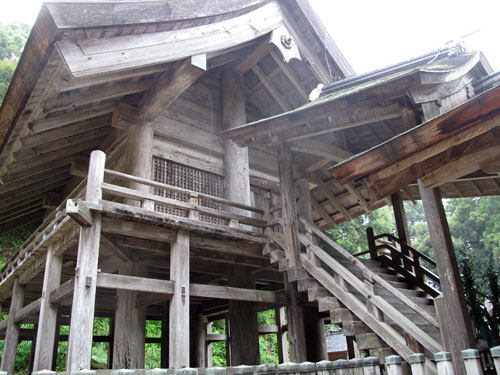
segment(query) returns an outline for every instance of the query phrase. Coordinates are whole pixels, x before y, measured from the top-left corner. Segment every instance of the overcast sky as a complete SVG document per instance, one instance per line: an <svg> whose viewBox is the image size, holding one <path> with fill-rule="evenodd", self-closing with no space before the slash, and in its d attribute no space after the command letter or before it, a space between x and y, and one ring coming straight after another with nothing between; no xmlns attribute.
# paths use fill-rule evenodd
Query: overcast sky
<svg viewBox="0 0 500 375"><path fill-rule="evenodd" d="M361 73L379 68L420 55L445 46L446 42L459 39L464 35L474 32L471 36L464 38L469 49L478 49L483 51L495 71L500 69L500 1L496 0L334 0L309 0L320 16L328 31L356 72ZM33 24L41 4L42 0L0 0L0 22L5 23L14 21Z"/></svg>

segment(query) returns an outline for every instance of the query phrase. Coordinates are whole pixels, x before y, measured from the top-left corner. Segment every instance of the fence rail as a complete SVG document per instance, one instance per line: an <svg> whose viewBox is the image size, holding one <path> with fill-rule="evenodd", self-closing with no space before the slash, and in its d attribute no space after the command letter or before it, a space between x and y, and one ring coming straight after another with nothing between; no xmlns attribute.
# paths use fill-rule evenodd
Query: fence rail
<svg viewBox="0 0 500 375"><path fill-rule="evenodd" d="M355 255L358 256L365 254L370 254L370 259L376 259L395 270L414 282L415 284L434 297L440 295L439 287L440 281L438 276L428 268L422 265L422 261L432 268L436 268L436 264L434 260L409 245L392 234L386 233L375 235L371 227L366 230L369 250Z"/></svg>
<svg viewBox="0 0 500 375"><path fill-rule="evenodd" d="M359 359L328 361L294 363L266 364L251 366L244 365L228 367L187 368L177 369L155 369L149 370L145 369L125 370L121 369L111 370L83 370L75 372L71 375L205 375L296 375L300 374L309 375L380 375L384 370L387 375L400 375L404 374L421 375L427 374L424 367L425 356L420 353L413 353L406 364L400 356L394 355L383 358L382 364L380 358L370 357ZM479 351L475 349L468 349L463 351L460 360L464 363L466 375L482 375L486 373L482 364ZM438 375L454 375L454 371L450 352L440 352L434 354L434 360L437 366ZM493 373L500 373L500 347L493 347L491 353L494 363ZM32 373L34 375L57 375L54 371L44 370Z"/></svg>

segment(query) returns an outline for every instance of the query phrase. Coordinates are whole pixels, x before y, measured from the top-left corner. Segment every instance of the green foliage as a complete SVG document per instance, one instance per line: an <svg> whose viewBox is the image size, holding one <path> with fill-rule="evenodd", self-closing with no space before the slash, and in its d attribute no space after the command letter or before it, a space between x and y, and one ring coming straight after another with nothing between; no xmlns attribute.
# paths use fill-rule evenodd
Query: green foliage
<svg viewBox="0 0 500 375"><path fill-rule="evenodd" d="M17 64L29 34L30 26L24 24L14 23L4 25L0 24L0 104L1 104L6 93L10 82L14 73Z"/></svg>
<svg viewBox="0 0 500 375"><path fill-rule="evenodd" d="M226 342L213 342L212 345L212 354L213 366L219 366L223 367L227 365L226 352ZM212 328L212 332L216 334L226 334L226 329L225 320L220 320L213 322Z"/></svg>
<svg viewBox="0 0 500 375"><path fill-rule="evenodd" d="M389 207L384 207L374 211L368 215L362 215L350 221L344 222L329 230L327 232L332 238L344 248L354 254L363 251L367 250L366 230L369 226L374 228L375 233L395 233L395 227L393 214Z"/></svg>

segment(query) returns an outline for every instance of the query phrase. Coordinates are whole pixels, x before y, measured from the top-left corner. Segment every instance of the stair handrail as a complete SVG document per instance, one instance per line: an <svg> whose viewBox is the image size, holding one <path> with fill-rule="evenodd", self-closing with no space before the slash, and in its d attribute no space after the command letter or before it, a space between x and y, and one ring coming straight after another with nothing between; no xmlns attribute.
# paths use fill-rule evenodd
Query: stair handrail
<svg viewBox="0 0 500 375"><path fill-rule="evenodd" d="M364 277L373 282L378 284L389 292L420 316L432 325L439 328L439 324L435 318L434 318L428 313L422 309L414 302L377 274L364 265L361 260L355 257L332 239L302 217L299 217L299 221L303 224L307 231L314 233L317 236L340 253L343 257L347 259L361 270ZM316 251L316 255L323 261L322 257ZM319 249L326 254L332 259L330 255L323 250ZM314 248L310 249L314 252Z"/></svg>
<svg viewBox="0 0 500 375"><path fill-rule="evenodd" d="M387 315L391 320L423 346L423 347L431 352L444 349L443 347L413 322L405 316L397 309L380 296L374 293L373 289L368 287L365 283L366 281L370 282L368 278L365 278L365 282L361 280L350 271L313 242L313 240L304 234L299 234L299 239L307 248L310 252L328 267L332 269L336 276L343 280L341 283L335 282L336 286L333 290L338 289L334 292L328 288L332 284L328 282L328 278L324 274L319 282L329 290L342 302L348 302L349 299L363 305L365 310L369 311L369 305ZM308 273L314 277L319 272L326 272L331 279L334 280L333 276L327 273L325 269L321 267L314 266L305 253L301 255L303 265ZM339 294L338 288L344 283L348 284L364 297L366 298L367 302L363 303L351 293L346 291ZM371 316L376 320L380 320L375 312L370 312ZM386 330L391 326L386 324L382 325L378 324L378 326ZM350 310L355 314L356 310Z"/></svg>
<svg viewBox="0 0 500 375"><path fill-rule="evenodd" d="M374 240L377 241L377 240L385 237L392 240L394 242L396 242L400 244L400 246L405 248L409 250L414 254L418 255L418 257L424 260L430 264L435 267L437 267L435 260L434 260L418 250L414 248L410 245L403 241L397 237L390 233L382 233L375 236L374 235ZM380 244L382 245L378 245L376 246L382 247L387 244Z"/></svg>
<svg viewBox="0 0 500 375"><path fill-rule="evenodd" d="M436 262L432 259L419 251L415 249L405 242L392 234L388 233L383 233L375 236L371 227L366 229L369 249L370 259L377 259L381 261L415 282L426 292L435 297L440 295L440 291L433 286L425 282L425 276L436 284L440 284L439 276L427 268L422 265L420 261L422 260L430 264L431 266L436 267ZM379 249L386 249L390 251L390 256L387 254L379 254ZM386 238L390 241L379 241L383 238ZM394 244L399 244L399 250Z"/></svg>

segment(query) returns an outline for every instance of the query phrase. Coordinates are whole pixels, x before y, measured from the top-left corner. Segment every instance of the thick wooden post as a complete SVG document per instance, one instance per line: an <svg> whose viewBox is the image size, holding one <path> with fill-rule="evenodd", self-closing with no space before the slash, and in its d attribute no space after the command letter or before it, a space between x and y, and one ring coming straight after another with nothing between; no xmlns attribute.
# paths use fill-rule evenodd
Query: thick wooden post
<svg viewBox="0 0 500 375"><path fill-rule="evenodd" d="M391 198L396 225L398 235L399 239L410 245L411 245L410 238L404 206L404 203L401 197L401 192L396 192L391 195Z"/></svg>
<svg viewBox="0 0 500 375"><path fill-rule="evenodd" d="M304 326L307 355L307 361L316 362L328 359L326 344L326 340L323 320L320 318L317 306L303 307ZM295 184L298 192L297 208L298 214L313 225L311 198L310 194L309 183L307 179L298 179ZM320 266L320 261L312 253L307 252L308 259L314 264ZM312 242L316 240L311 237Z"/></svg>
<svg viewBox="0 0 500 375"><path fill-rule="evenodd" d="M252 304L247 302L230 301L229 308L229 313L231 328L231 365L249 364L259 364L258 327L257 316ZM225 171L225 189L227 199L250 205L251 201L249 172L248 149L244 147L240 147L231 140L226 140L225 145L224 163ZM245 96L243 74L234 70L229 70L222 75L222 83L223 125L224 129L230 129L246 123ZM253 280L246 277L250 274L243 268L236 266L234 270L234 277L230 286L249 288L255 287ZM238 209L230 208L234 212L246 215L246 212Z"/></svg>
<svg viewBox="0 0 500 375"><path fill-rule="evenodd" d="M42 292L37 334L35 353L34 358L33 371L47 370L52 368L53 352L55 341L55 336L57 324L57 306L52 306L49 301L50 293L60 285L62 265L62 257L55 254L53 246L50 246L47 251Z"/></svg>
<svg viewBox="0 0 500 375"><path fill-rule="evenodd" d="M150 122L143 122L128 126L127 161L128 174L147 179L151 179L152 171L153 138L154 134L153 127ZM129 187L132 189L144 192L149 192L150 188L147 185L131 182ZM153 202L143 202L143 208L153 209ZM131 202L126 202L129 204L134 204Z"/></svg>
<svg viewBox="0 0 500 375"><path fill-rule="evenodd" d="M96 287L97 271L101 229L101 216L100 212L93 212L92 226L80 228L77 262L75 270L75 279L69 337L66 368L69 375L82 369L90 369L91 355ZM96 203L102 198L101 185L103 181L106 155L101 151L94 151L91 153L85 198L87 202Z"/></svg>
<svg viewBox="0 0 500 375"><path fill-rule="evenodd" d="M136 306L138 292L119 290L116 296L116 302L115 325L113 343L113 357L112 368L122 369L143 368L145 359L145 325L146 321L145 308ZM153 139L153 128L150 122L142 121L128 126L127 153L127 172L132 175L151 180ZM146 276L147 271L144 267L129 262L119 266L119 274L134 276ZM130 182L130 188L138 191L149 192L150 188L142 184ZM153 203L147 201L142 203L143 208L153 209ZM128 205L139 205L134 200L127 200Z"/></svg>
<svg viewBox="0 0 500 375"><path fill-rule="evenodd" d="M287 262L290 269L295 269L300 268L300 243L298 237L298 224L296 203L293 179L292 162L290 147L284 143L279 146L278 159L282 209L283 232L285 251ZM287 314L288 318L288 336L290 344L290 359L294 362L305 362L307 357L306 350L303 309L299 302L298 286L296 281L288 282L288 276L285 274L285 286L288 296Z"/></svg>
<svg viewBox="0 0 500 375"><path fill-rule="evenodd" d="M231 140L227 140L224 145L225 149L224 160L226 191L226 195L227 199L249 205L251 204L248 153L247 147L240 147ZM244 88L244 82L242 73L232 70L223 73L222 80L223 129L230 129L246 123L245 93ZM239 213L246 214L245 212L237 209L232 209Z"/></svg>
<svg viewBox="0 0 500 375"><path fill-rule="evenodd" d="M168 368L169 363L168 358L169 351L168 353L169 331L169 301L165 301L162 305L161 328L161 368L165 369Z"/></svg>
<svg viewBox="0 0 500 375"><path fill-rule="evenodd" d="M16 355L19 336L19 324L15 324L15 315L17 311L23 307L25 291L25 286L20 285L17 279L14 281L9 312L7 320L7 327L2 358L1 365L1 371L6 371L10 375L14 375L14 367Z"/></svg>
<svg viewBox="0 0 500 375"><path fill-rule="evenodd" d="M114 326L113 355L113 368L120 369L127 369L144 368L145 358L145 330L146 314L145 307L137 307L137 300L138 292L117 290L116 306ZM118 273L124 275L145 276L144 266L139 264L134 264L129 262L120 265Z"/></svg>
<svg viewBox="0 0 500 375"><path fill-rule="evenodd" d="M257 313L252 302L229 301L229 317L231 324L231 366L246 364L244 365L252 365L261 363L260 362ZM233 266L234 272L233 278L231 281L231 286L251 289L255 289L255 281L253 276L246 267L239 265Z"/></svg>
<svg viewBox="0 0 500 375"><path fill-rule="evenodd" d="M292 157L289 145L283 143L279 145L278 158L278 162L280 182L284 239L285 253L289 268L292 269L300 268L300 243L298 237L298 227L297 212L293 178L292 161Z"/></svg>
<svg viewBox="0 0 500 375"><path fill-rule="evenodd" d="M430 189L425 187L420 179L418 185L424 208L425 214L437 265L443 297L435 300L436 307L444 348L452 354L454 367L457 374L465 374L465 368L461 356L461 351L474 346L474 340L470 317L468 313L456 258L439 188Z"/></svg>
<svg viewBox="0 0 500 375"><path fill-rule="evenodd" d="M170 301L169 316L169 367L175 369L189 367L190 361L189 362L190 353L189 340L190 336L189 331L189 268L189 233L179 229L175 242L171 245L170 264L170 279L175 282L174 293Z"/></svg>
<svg viewBox="0 0 500 375"><path fill-rule="evenodd" d="M288 344L286 331L282 330L286 323L285 314L285 307L275 308L275 322L278 327L277 337L278 355L278 359L279 363L285 363L289 362L288 357Z"/></svg>

